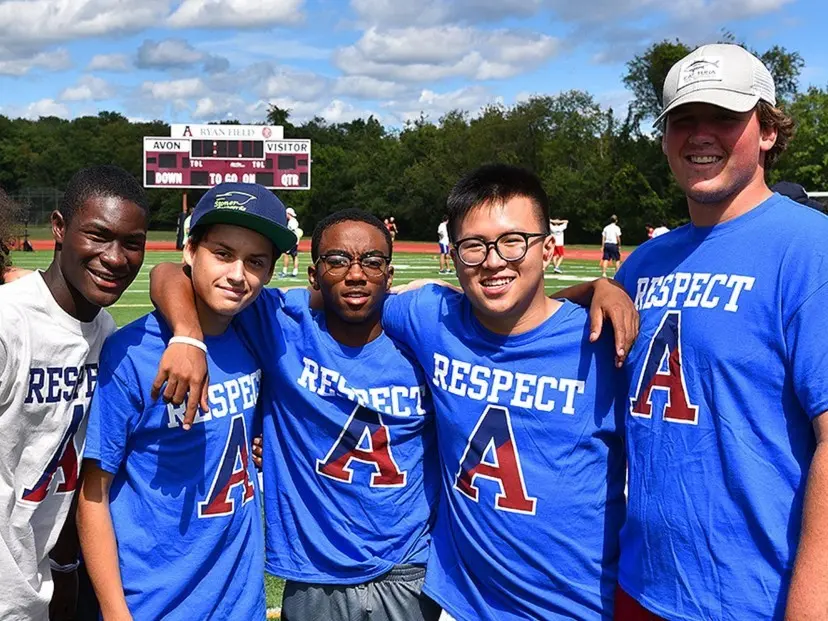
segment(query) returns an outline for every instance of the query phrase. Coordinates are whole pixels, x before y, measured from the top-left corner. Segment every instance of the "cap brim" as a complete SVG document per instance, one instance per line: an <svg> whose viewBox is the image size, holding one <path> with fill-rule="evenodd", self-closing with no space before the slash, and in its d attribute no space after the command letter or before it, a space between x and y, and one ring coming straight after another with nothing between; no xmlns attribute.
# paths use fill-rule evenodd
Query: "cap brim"
<svg viewBox="0 0 828 621"><path fill-rule="evenodd" d="M716 106L735 112L747 112L753 109L761 98L757 95L750 95L733 91L702 89L687 93L675 98L661 113L654 122L653 126L658 126L671 111L684 104L697 103L704 103Z"/></svg>
<svg viewBox="0 0 828 621"><path fill-rule="evenodd" d="M298 240L295 234L287 228L254 214L245 211L217 209L204 214L198 221L195 228L213 224L228 224L238 226L252 230L270 239L276 248L281 253L288 251L298 244Z"/></svg>

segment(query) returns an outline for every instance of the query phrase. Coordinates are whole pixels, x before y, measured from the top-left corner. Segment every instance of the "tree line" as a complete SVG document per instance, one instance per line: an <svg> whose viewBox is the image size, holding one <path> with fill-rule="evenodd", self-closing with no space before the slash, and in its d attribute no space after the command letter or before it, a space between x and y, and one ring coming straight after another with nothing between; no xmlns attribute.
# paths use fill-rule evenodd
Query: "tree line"
<svg viewBox="0 0 828 621"><path fill-rule="evenodd" d="M658 42L628 62L623 80L634 96L623 120L612 110L602 109L592 94L580 90L536 96L511 106L490 105L474 116L463 110L451 111L435 121L424 116L396 129L385 128L374 116L345 123L329 123L319 117L294 125L287 110L272 106L263 122L285 126L285 138L309 138L312 142L311 190L279 193L285 203L297 210L302 227L308 233L323 216L345 207L360 207L381 217L395 216L403 239L434 240L449 190L461 174L482 163L497 161L528 167L542 178L551 200L553 217L569 219L568 242L595 243L611 214L617 214L628 242L642 242L646 224L676 226L687 221L687 209L683 193L674 183L660 146L660 131L649 126L661 105L661 86L671 65L692 49L679 40ZM162 121L132 122L115 111L70 120L44 116L37 121L0 117L0 186L12 195L24 198L36 188L62 188L78 168L100 163L114 163L142 177L143 136L169 136L169 126ZM787 152L769 174L769 181L792 180L811 190L828 190L828 87L798 90L798 78L804 62L798 53L776 46L758 54L775 75L780 105L797 121L797 132ZM152 229L174 228L181 208L181 190L149 190ZM189 199L193 203L201 194L190 190Z"/></svg>

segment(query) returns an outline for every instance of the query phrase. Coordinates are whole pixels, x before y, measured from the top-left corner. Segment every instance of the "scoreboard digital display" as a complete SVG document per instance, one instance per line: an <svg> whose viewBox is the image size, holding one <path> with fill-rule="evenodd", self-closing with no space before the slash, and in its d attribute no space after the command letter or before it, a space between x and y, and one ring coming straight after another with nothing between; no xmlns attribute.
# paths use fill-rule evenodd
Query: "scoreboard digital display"
<svg viewBox="0 0 828 621"><path fill-rule="evenodd" d="M311 140L283 138L283 128L275 126L215 125L171 125L171 137L144 137L144 188L207 189L224 182L258 183L272 189L310 189Z"/></svg>

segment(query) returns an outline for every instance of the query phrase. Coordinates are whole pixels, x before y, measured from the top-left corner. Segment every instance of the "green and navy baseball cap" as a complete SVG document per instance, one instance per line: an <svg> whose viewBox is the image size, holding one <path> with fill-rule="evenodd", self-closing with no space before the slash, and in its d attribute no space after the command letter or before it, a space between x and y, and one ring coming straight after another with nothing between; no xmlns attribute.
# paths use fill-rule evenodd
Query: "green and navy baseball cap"
<svg viewBox="0 0 828 621"><path fill-rule="evenodd" d="M222 183L208 190L198 202L193 212L191 222L191 230L204 226L215 224L230 224L250 229L270 239L280 253L290 250L298 243L297 237L287 226L286 206L272 192L262 185L245 183Z"/></svg>

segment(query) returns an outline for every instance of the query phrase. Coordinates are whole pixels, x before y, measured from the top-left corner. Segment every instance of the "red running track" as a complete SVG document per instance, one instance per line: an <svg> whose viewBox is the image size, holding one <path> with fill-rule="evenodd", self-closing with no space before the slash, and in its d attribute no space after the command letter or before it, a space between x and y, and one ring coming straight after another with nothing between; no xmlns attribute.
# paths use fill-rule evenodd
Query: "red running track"
<svg viewBox="0 0 828 621"><path fill-rule="evenodd" d="M436 243L422 242L396 241L393 248L397 252L424 254L438 254L438 247ZM565 258L600 261L602 254L600 249L584 249L566 248ZM145 248L149 251L176 251L175 243L170 241L148 241ZM35 250L41 250L52 251L54 242L51 240L30 240ZM299 244L299 251L309 252L311 243L309 239L303 239ZM627 253L623 253L622 258L626 259Z"/></svg>

